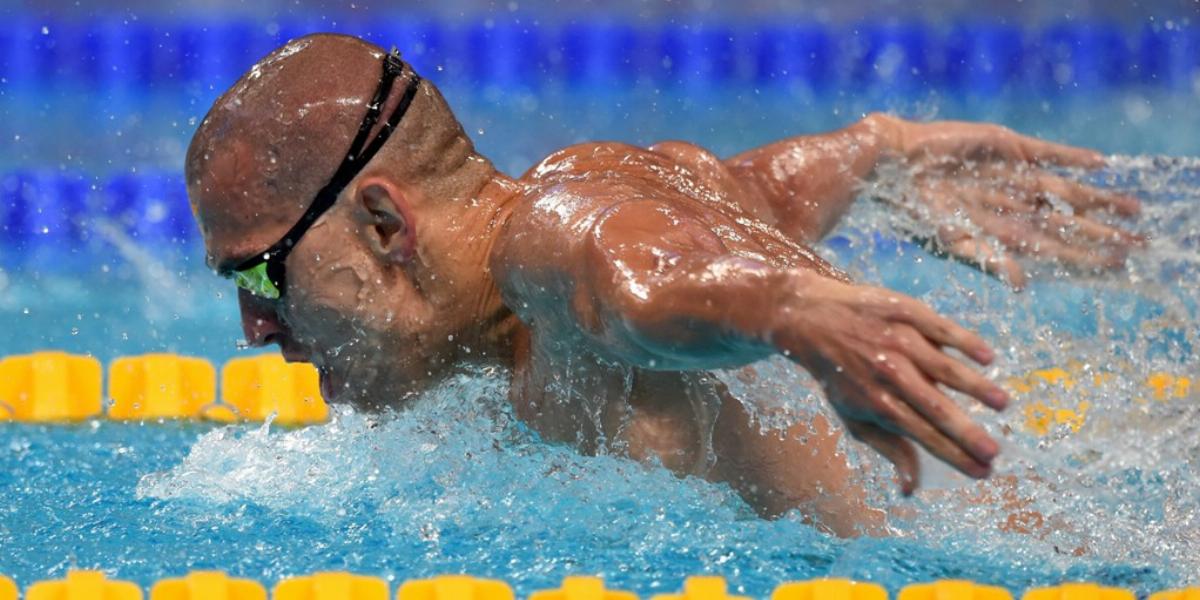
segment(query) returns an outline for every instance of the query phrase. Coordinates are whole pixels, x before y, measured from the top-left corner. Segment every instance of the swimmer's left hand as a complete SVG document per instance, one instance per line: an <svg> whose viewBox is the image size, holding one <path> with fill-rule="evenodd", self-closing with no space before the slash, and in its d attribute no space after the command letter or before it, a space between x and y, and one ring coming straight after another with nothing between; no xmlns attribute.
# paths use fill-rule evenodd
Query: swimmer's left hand
<svg viewBox="0 0 1200 600"><path fill-rule="evenodd" d="M1101 215L1131 217L1141 210L1137 198L1077 182L1049 170L1054 167L1093 169L1105 166L1104 157L1097 152L1026 137L998 125L958 122L915 123L889 117L875 117L883 121L892 153L900 155L912 169L919 202L904 203L905 209L936 231L932 247L1006 280L1017 290L1025 286L1026 276L1015 255L1057 260L1068 266L1095 271L1122 267L1131 247L1144 243L1144 238L1101 220Z"/></svg>

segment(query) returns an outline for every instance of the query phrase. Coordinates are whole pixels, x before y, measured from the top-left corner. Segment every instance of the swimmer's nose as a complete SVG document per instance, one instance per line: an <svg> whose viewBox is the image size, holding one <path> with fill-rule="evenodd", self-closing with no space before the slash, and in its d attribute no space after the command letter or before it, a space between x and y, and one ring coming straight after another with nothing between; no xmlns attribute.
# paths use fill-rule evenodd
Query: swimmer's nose
<svg viewBox="0 0 1200 600"><path fill-rule="evenodd" d="M311 358L309 350L294 340L289 329L278 316L274 305L247 292L239 289L238 296L244 335L247 343L252 347L262 347L272 344L278 345L285 360L289 362L310 362Z"/></svg>
<svg viewBox="0 0 1200 600"><path fill-rule="evenodd" d="M272 343L278 343L282 346L281 340L289 333L286 326L280 320L273 305L244 290L238 289L238 298L245 340L252 347L263 347Z"/></svg>

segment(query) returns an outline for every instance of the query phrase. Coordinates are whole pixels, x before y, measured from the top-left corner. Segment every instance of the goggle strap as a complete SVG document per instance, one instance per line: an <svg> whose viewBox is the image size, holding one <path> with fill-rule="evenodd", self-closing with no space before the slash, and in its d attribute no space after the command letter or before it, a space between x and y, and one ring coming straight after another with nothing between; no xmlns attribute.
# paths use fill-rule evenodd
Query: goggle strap
<svg viewBox="0 0 1200 600"><path fill-rule="evenodd" d="M385 123L383 128L365 151L364 155L368 161L382 148L415 98L416 93L421 82L421 78L414 72L402 98L396 108ZM353 178L353 174L346 182Z"/></svg>
<svg viewBox="0 0 1200 600"><path fill-rule="evenodd" d="M317 194L313 202L297 222L280 241L263 252L234 268L239 271L252 268L273 258L281 258L287 255L296 242L318 218L334 204L340 191L357 175L363 165L367 164L382 147L413 101L421 79L414 71L402 98L380 131L364 151L362 147L377 121L384 102L391 92L395 79L404 69L398 51L394 50L385 57L383 65L383 77L347 154L330 180Z"/></svg>

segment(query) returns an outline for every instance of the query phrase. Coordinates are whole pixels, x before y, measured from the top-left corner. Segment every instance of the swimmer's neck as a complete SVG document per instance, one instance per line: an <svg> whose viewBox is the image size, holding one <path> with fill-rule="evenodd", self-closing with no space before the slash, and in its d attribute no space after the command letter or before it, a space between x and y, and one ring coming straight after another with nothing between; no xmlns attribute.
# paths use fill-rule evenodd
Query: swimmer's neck
<svg viewBox="0 0 1200 600"><path fill-rule="evenodd" d="M525 327L503 302L499 289L489 267L492 252L512 213L514 206L525 191L522 184L498 170L485 158L477 154L469 162L477 161L487 166L470 178L472 185L463 196L468 199L463 212L463 235L459 238L467 241L458 250L467 267L479 278L470 296L475 318L476 329L463 332L461 348L470 348L470 355L459 357L470 361L491 358L511 367L514 357L514 348Z"/></svg>

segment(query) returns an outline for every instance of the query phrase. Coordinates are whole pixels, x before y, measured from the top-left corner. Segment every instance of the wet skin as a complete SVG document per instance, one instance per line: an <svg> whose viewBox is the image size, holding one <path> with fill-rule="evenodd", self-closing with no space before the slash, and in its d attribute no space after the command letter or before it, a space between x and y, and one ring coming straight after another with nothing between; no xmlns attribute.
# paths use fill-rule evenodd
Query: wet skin
<svg viewBox="0 0 1200 600"><path fill-rule="evenodd" d="M1027 254L1089 269L1117 268L1138 238L1097 218L1103 213L1134 214L1137 201L1061 179L1042 165L1102 166L1097 153L1034 140L995 126L963 123L914 123L874 114L836 133L791 138L723 160L692 144L672 141L645 148L613 143L581 144L556 152L516 180L497 173L460 131L439 147L439 169L403 178L385 163L369 165L297 246L287 261L288 291L276 302L239 292L247 340L254 345L278 343L288 359L317 364L327 397L373 406L395 405L468 360L500 361L514 373L511 398L516 414L549 439L572 443L585 452L614 452L661 463L676 472L728 482L764 515L798 508L820 525L842 535L880 530L884 513L866 507L860 482L836 447L842 428L818 416L783 431L765 431L709 372L782 354L815 376L848 432L894 462L905 493L918 485L915 443L971 477L987 477L999 446L948 394L951 389L995 409L1005 408L1006 393L948 350L985 365L994 355L980 338L905 295L852 282L808 247L831 230L881 163L894 161L912 172L919 202L901 206L926 225L941 249L1021 287L1025 278L1013 254ZM246 194L231 193L254 160L215 157L189 185L214 267L232 265L272 244L303 209L250 205L255 214L271 214L265 225L246 217ZM1074 208L1070 214L1046 204L1049 195Z"/></svg>

